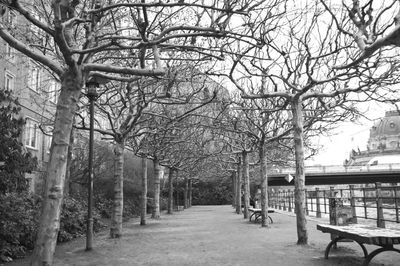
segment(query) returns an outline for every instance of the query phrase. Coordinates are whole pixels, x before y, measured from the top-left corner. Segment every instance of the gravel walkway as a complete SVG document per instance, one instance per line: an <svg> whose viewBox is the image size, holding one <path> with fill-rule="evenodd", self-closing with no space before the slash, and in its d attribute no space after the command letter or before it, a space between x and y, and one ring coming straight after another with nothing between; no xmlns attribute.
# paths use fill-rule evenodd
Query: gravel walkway
<svg viewBox="0 0 400 266"><path fill-rule="evenodd" d="M330 236L316 230L316 221L308 220L309 237L310 243L307 247L295 245L297 238L295 217L286 213L277 213L271 214L275 222L268 228L261 228L259 224L251 223L244 219L242 215L235 214L232 206L194 206L184 211L176 212L172 215L163 214L160 220L148 219L148 226L139 226L137 218L125 224L124 235L121 239L115 240L108 238L108 232L99 233L95 238L94 250L90 252L84 252L85 239L78 239L57 247L55 258L55 265L168 265L202 265L269 265L273 266L312 265L346 265L350 266L362 264L362 251L356 243L340 243L338 250L331 253L329 260L324 259L324 250L329 241ZM400 254L395 252L384 252L374 258L370 265L400 265ZM27 260L20 260L9 265L27 265ZM372 251L375 246L366 247Z"/></svg>

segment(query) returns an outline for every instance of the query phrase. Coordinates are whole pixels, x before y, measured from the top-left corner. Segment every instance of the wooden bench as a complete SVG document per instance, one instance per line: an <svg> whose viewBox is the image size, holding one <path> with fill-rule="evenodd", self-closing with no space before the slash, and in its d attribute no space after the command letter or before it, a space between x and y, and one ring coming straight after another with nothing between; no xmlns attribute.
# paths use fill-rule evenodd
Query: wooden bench
<svg viewBox="0 0 400 266"><path fill-rule="evenodd" d="M261 209L255 208L249 208L248 210L253 213L249 216L249 220L251 223L253 216L254 218L254 220L252 220L256 222L260 221L261 217ZM271 224L273 223L273 220L271 216L269 215L268 214L268 218ZM268 213L273 213L276 211L268 209Z"/></svg>
<svg viewBox="0 0 400 266"><path fill-rule="evenodd" d="M393 245L400 244L400 230L381 228L368 226L357 224L352 224L344 226L332 225L326 225L318 224L317 229L325 233L330 233L335 236L331 241L326 248L325 253L325 259L328 259L329 254L331 247L341 240L345 239L352 240L358 243L362 249L365 257L363 265L368 265L372 258L378 254L385 251L395 251L400 253L400 250L393 247ZM376 245L380 247L369 254L364 245L365 244Z"/></svg>

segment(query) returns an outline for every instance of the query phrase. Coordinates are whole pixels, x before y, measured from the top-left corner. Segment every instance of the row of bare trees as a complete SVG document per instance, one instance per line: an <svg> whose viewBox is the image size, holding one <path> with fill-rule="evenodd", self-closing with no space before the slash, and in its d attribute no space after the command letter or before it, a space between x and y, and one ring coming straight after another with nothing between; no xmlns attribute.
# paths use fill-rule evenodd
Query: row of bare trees
<svg viewBox="0 0 400 266"><path fill-rule="evenodd" d="M111 237L118 237L122 234L123 156L126 146L144 158L152 159L154 164L154 194L153 218L159 218L160 165L169 168L170 187L174 174L180 173L197 175L204 162L218 161L227 174L237 165L235 184L237 213L241 211L241 181L244 176L244 217L248 216L249 182L249 166L258 163L261 189L262 225L266 227L268 164L280 159L276 154L292 154L296 165L295 194L298 236L298 244L308 243L305 214L305 187L304 160L316 152L311 143L312 136L326 133L340 121L356 118L360 114L355 103L373 100L396 102L398 97L392 86L398 82L398 58L394 57L398 43L398 1L383 4L368 0L364 5L358 1L337 5L323 0L299 4L288 0L260 1L156 1L120 1L104 3L100 1L52 1L40 0L24 1L0 1L1 5L19 14L18 23L10 26L5 18L0 21L0 37L12 47L39 63L61 82L61 90L57 105L40 227L31 265L52 265L64 190L71 131L74 124L81 129L85 129L85 113L79 109L86 82L93 81L103 84L97 103L98 115L103 122L98 124L97 131L113 141L115 149L115 194ZM231 91L211 88L203 73L216 76L234 85ZM26 33L26 28L39 35L39 40ZM233 89L241 93L226 100L225 95L234 94ZM146 189L144 185L142 200L146 200ZM223 96L217 97L216 91L222 91Z"/></svg>
<svg viewBox="0 0 400 266"><path fill-rule="evenodd" d="M236 179L237 195L236 206L239 213L240 205L244 205L244 218L248 216L248 153L258 148L260 169L260 180L262 195L262 225L265 226L267 207L266 188L267 184L265 151L266 143L275 142L292 148L296 167L295 182L295 199L297 222L298 244L308 244L305 213L305 183L304 162L306 157L313 154L313 149L306 151L307 137L326 133L339 122L347 120L354 120L357 116L362 115L362 111L357 109L357 103L376 100L397 103L400 99L393 86L398 82L397 68L398 59L394 59L391 53L380 53L373 57L374 64L362 61L378 50L367 45L372 40L378 40L370 46L377 46L381 41L371 35L381 35L392 25L390 21L381 22L383 14L391 13L396 3L374 5L369 0L364 6L355 0L349 6L343 5L348 14L332 3L328 4L324 1L309 3L300 8L290 1L286 1L278 10L283 11L286 15L275 17L272 24L276 27L263 29L264 34L262 39L267 45L254 46L239 44L235 47L231 46L234 51L230 59L232 66L229 71L218 73L227 76L240 92L242 101L239 106L236 117L244 116L233 126L235 131L241 123L243 128L239 131L232 152L240 155L234 162L239 165ZM382 46L397 45L394 41L395 29L384 40ZM243 181L243 195L244 203L240 202L240 194L241 181ZM360 55L354 47L354 40L359 47L364 47ZM374 10L378 20L372 24ZM263 128L262 124L270 124ZM360 46L360 40L365 44Z"/></svg>

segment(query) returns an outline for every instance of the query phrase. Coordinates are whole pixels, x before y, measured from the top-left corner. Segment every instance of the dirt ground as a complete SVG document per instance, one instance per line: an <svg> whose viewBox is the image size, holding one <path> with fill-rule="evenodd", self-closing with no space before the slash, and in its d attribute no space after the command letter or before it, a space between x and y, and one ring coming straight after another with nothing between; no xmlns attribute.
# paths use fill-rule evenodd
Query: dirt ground
<svg viewBox="0 0 400 266"><path fill-rule="evenodd" d="M342 265L347 266L362 265L362 249L355 243L340 243L338 250L332 250L328 260L324 259L324 250L330 239L329 235L316 230L317 220L309 220L307 224L309 232L309 245L305 246L296 245L297 238L295 216L282 212L270 214L275 222L268 228L261 228L259 224L251 223L240 215L235 214L232 206L196 206L170 215L164 214L160 220L148 219L147 226L140 226L137 218L125 224L123 237L117 240L109 239L107 231L97 234L94 241L94 250L89 252L84 251L85 245L85 238L77 239L68 243L57 246L55 257L55 265L169 265L247 265L269 265L273 266L312 265ZM395 252L384 252L375 257L370 265L400 265L400 254ZM5 265L28 265L28 258ZM367 246L369 251L375 250L376 246Z"/></svg>

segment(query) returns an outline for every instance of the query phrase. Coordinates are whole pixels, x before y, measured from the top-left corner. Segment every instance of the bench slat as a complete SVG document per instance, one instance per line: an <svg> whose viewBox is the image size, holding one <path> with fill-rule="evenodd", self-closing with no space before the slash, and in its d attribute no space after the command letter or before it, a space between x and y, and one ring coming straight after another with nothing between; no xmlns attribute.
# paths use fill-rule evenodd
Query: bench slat
<svg viewBox="0 0 400 266"><path fill-rule="evenodd" d="M248 210L252 212L259 213L261 213L261 209L255 208L249 208ZM268 213L274 213L275 211L271 209L268 209Z"/></svg>
<svg viewBox="0 0 400 266"><path fill-rule="evenodd" d="M330 225L326 225L318 224L317 229L323 232L327 233L331 233L340 236L358 241L362 243L380 245L391 245L400 243L400 230L382 228L378 228L361 225L357 224L353 224L345 226Z"/></svg>

